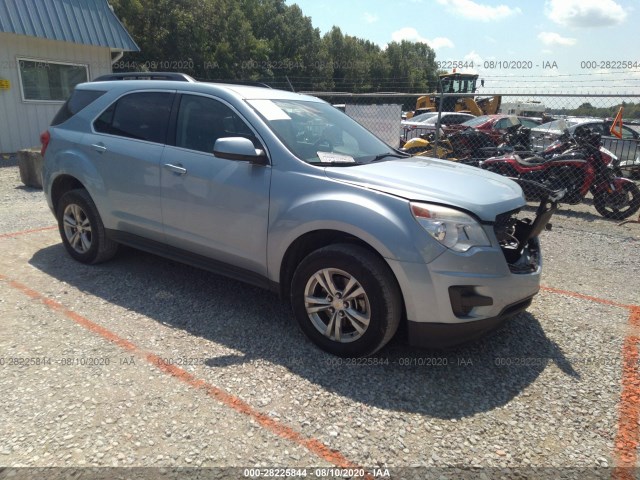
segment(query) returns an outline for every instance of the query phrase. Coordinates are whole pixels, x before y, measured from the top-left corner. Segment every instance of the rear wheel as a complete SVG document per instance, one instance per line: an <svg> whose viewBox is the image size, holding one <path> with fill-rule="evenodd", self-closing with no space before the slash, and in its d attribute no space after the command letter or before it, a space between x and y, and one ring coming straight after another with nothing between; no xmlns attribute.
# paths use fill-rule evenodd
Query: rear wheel
<svg viewBox="0 0 640 480"><path fill-rule="evenodd" d="M359 357L373 354L390 340L398 328L402 310L399 288L391 271L384 261L365 248L355 245L340 244L324 247L310 254L300 263L293 277L291 288L291 298L294 314L299 325L308 338L325 351L343 357Z"/></svg>
<svg viewBox="0 0 640 480"><path fill-rule="evenodd" d="M63 243L68 253L79 262L90 264L100 263L110 259L116 254L118 247L117 243L107 238L105 229L95 204L86 190L82 189L77 189L65 193L58 203L57 212L58 226Z"/></svg>
<svg viewBox="0 0 640 480"><path fill-rule="evenodd" d="M607 218L616 219L624 219L636 213L640 208L640 190L636 184L631 182L624 182L613 192L604 191L597 193L594 197L594 205L599 214Z"/></svg>

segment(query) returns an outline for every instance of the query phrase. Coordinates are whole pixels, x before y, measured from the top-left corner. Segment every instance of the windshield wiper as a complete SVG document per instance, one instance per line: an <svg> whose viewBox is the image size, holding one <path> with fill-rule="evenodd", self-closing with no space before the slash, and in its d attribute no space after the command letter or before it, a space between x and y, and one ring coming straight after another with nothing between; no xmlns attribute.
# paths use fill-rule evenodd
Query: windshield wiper
<svg viewBox="0 0 640 480"><path fill-rule="evenodd" d="M390 157L393 158L407 158L411 156L409 154L393 153L384 153L382 154L376 155L369 163L374 163Z"/></svg>
<svg viewBox="0 0 640 480"><path fill-rule="evenodd" d="M327 162L311 161L306 162L308 163L315 166L322 166L326 167L330 166L337 167L347 167L352 166L363 165L363 163L359 162Z"/></svg>

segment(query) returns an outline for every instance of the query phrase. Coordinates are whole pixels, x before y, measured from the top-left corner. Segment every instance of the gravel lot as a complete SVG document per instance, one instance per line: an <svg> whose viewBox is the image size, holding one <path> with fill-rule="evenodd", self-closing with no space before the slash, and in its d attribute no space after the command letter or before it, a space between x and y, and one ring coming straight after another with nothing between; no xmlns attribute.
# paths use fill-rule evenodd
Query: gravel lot
<svg viewBox="0 0 640 480"><path fill-rule="evenodd" d="M501 467L507 476L601 478L621 475L611 467L637 466L638 424L633 398L640 390L636 354L640 319L631 306L640 305L640 225L619 226L600 217L589 204L564 208L553 220L554 230L544 233L545 286L529 310L486 339L444 353L407 347L401 334L375 358L356 363L326 355L307 342L292 322L289 308L270 293L228 279L127 248L112 262L92 267L77 264L65 253L41 191L21 187L16 166L0 167L0 395L0 467L238 467L227 478L244 478L246 467L307 468L309 476L334 477L333 472L315 471L313 467L363 467L380 479L387 467L392 478L444 478L452 472L423 467L483 468L473 472L492 479ZM0 470L0 478L9 478L21 470ZM156 470L153 479L167 470Z"/></svg>

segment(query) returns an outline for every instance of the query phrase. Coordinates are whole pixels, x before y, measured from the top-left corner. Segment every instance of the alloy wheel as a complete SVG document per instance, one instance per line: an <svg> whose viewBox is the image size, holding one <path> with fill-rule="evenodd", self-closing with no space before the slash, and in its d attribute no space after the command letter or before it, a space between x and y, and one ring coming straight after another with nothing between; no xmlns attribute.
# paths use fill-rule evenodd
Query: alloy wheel
<svg viewBox="0 0 640 480"><path fill-rule="evenodd" d="M368 328L371 318L371 309L368 297L362 286L353 276L346 272L335 268L326 268L316 272L309 280L305 288L304 297L306 312L314 327L327 338L340 343L347 343L355 341L362 337Z"/></svg>
<svg viewBox="0 0 640 480"><path fill-rule="evenodd" d="M85 253L91 248L92 240L92 228L88 216L82 208L76 204L69 204L64 211L63 221L64 231L67 241L75 251L81 254Z"/></svg>

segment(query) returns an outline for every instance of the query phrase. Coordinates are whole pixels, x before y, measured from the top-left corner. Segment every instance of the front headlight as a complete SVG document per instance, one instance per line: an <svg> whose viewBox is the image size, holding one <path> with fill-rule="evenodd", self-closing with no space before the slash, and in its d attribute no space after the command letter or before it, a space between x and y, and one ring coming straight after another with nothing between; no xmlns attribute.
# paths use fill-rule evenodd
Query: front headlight
<svg viewBox="0 0 640 480"><path fill-rule="evenodd" d="M466 213L450 208L422 203L410 202L411 212L418 222L433 238L446 247L458 252L465 252L474 247L490 246L491 244L481 225L476 220Z"/></svg>

